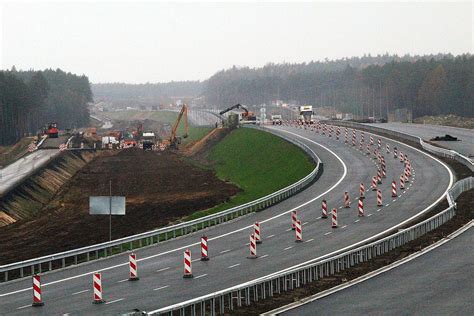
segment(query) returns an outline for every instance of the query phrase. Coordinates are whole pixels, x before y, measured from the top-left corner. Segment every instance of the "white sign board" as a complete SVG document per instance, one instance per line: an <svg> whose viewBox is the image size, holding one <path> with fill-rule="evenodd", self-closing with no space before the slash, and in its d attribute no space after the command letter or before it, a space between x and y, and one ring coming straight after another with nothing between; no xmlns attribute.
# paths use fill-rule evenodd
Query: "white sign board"
<svg viewBox="0 0 474 316"><path fill-rule="evenodd" d="M105 196L90 196L89 201L90 215L109 215L110 212L112 216L113 215L125 215L125 197L119 196L111 196L113 197Z"/></svg>

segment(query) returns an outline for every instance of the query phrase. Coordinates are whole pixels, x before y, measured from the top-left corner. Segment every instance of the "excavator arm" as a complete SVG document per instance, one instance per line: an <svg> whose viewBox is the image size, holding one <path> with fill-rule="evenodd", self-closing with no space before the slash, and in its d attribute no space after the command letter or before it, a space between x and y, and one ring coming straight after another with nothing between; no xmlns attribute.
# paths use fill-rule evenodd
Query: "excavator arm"
<svg viewBox="0 0 474 316"><path fill-rule="evenodd" d="M221 111L221 112L218 113L221 115L222 115L234 109L241 108L245 111L248 116L248 112L249 112L245 107L240 104L236 104L236 105L230 107L226 109Z"/></svg>
<svg viewBox="0 0 474 316"><path fill-rule="evenodd" d="M174 145L176 145L177 141L177 130L182 119L183 121L184 119L184 129L185 129L184 133L183 138L187 138L188 136L189 131L188 122L188 108L186 104L184 104L179 113L178 116L177 120L175 122L172 127L170 138L170 143Z"/></svg>

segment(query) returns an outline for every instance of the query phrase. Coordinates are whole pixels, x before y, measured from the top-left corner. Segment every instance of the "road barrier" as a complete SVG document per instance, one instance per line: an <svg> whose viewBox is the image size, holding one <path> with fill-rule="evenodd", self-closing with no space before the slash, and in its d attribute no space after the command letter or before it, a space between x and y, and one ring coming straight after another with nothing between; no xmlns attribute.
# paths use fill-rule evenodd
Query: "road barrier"
<svg viewBox="0 0 474 316"><path fill-rule="evenodd" d="M360 217L364 217L364 211L363 200L364 199L360 198L358 204L358 216Z"/></svg>
<svg viewBox="0 0 474 316"><path fill-rule="evenodd" d="M261 244L262 242L260 234L260 224L259 222L255 222L254 225L254 230L255 240L257 244Z"/></svg>
<svg viewBox="0 0 474 316"><path fill-rule="evenodd" d="M0 282L6 282L13 279L31 276L35 274L62 268L118 254L139 248L158 244L176 237L183 236L216 225L230 221L247 214L260 211L278 203L296 194L318 179L323 170L323 165L316 153L301 141L278 134L277 136L291 142L302 149L316 162L316 166L307 176L292 184L268 195L250 202L213 214L193 220L162 228L94 245L84 247L28 260L12 263L0 266Z"/></svg>
<svg viewBox="0 0 474 316"><path fill-rule="evenodd" d="M337 214L337 209L335 208L333 208L332 213L332 221L331 226L332 228L336 228L338 227Z"/></svg>
<svg viewBox="0 0 474 316"><path fill-rule="evenodd" d="M43 300L42 302L41 293L41 283L40 276L38 275L33 275L32 279L33 295L33 301L32 306L36 307L45 305L44 304Z"/></svg>
<svg viewBox="0 0 474 316"><path fill-rule="evenodd" d="M255 236L253 233L250 235L249 250L249 256L246 258L253 259L257 258L257 250L256 245Z"/></svg>
<svg viewBox="0 0 474 316"><path fill-rule="evenodd" d="M325 219L325 218L329 217L327 215L327 202L324 198L322 201L322 213L321 218Z"/></svg>
<svg viewBox="0 0 474 316"><path fill-rule="evenodd" d="M190 250L186 249L184 252L184 273L183 278L193 278L192 269L192 263L191 254Z"/></svg>
<svg viewBox="0 0 474 316"><path fill-rule="evenodd" d="M302 225L300 220L297 220L295 223L295 227L296 227L295 232L296 240L294 241L298 242L302 242L303 241L302 236Z"/></svg>
<svg viewBox="0 0 474 316"><path fill-rule="evenodd" d="M291 212L291 227L293 231L295 229L295 225L297 218L297 210L295 210Z"/></svg>
<svg viewBox="0 0 474 316"><path fill-rule="evenodd" d="M209 260L208 247L208 240L207 236L202 236L201 239L201 261L207 261Z"/></svg>
<svg viewBox="0 0 474 316"><path fill-rule="evenodd" d="M448 201L450 205L447 209L435 215L408 228L399 230L394 234L348 251L343 252L321 260L316 260L297 267L285 270L219 291L152 311L143 313L147 315L170 315L178 311L181 315L192 314L209 315L224 314L244 305L248 307L252 303L302 286L307 284L336 274L344 270L382 255L408 243L439 227L454 217L456 208L454 201L461 193L474 188L474 176L458 181L448 192Z"/></svg>
<svg viewBox="0 0 474 316"><path fill-rule="evenodd" d="M134 281L139 280L138 273L137 262L136 258L136 254L132 253L129 256L129 279L130 281Z"/></svg>
<svg viewBox="0 0 474 316"><path fill-rule="evenodd" d="M94 273L93 276L93 304L100 304L105 302L105 300L103 300L102 292L103 290L101 280L101 273Z"/></svg>

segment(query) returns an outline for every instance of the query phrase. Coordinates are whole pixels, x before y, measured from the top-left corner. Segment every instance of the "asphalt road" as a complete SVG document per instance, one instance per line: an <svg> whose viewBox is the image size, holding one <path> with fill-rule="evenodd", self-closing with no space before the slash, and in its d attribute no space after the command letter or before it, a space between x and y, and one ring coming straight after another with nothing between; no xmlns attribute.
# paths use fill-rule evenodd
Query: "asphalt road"
<svg viewBox="0 0 474 316"><path fill-rule="evenodd" d="M402 123L380 123L376 124L367 124L388 129L417 136L425 140L429 140L437 136L443 136L447 134L458 138L459 141L439 141L433 142L439 145L456 151L474 160L474 130L444 126L436 125Z"/></svg>
<svg viewBox="0 0 474 316"><path fill-rule="evenodd" d="M0 310L8 314L51 314L80 313L84 314L129 312L135 309L148 311L180 302L245 282L319 257L361 241L386 230L427 208L446 191L450 183L448 170L438 162L413 149L396 143L411 160L414 171L412 181L397 198L389 198L390 181L385 180L381 186L384 196L384 207L376 207L375 194L371 191L366 192L365 208L366 216L358 219L354 200L350 209L343 209L343 191L349 191L351 198L358 194L360 182L364 182L367 189L376 169L374 161L363 153L334 139L303 130L287 127L278 127L271 130L302 140L316 151L325 165L321 178L304 191L264 211L243 217L231 222L204 231L209 238L210 261L202 262L198 260L200 232L137 251L140 281L128 282L128 260L126 255L119 255L105 260L97 261L44 275L42 279L44 307L31 308L31 280L27 279L0 285ZM255 260L247 259L249 234L254 221L260 221L263 244L257 247L259 258ZM92 305L91 274L95 271L102 271L104 298L108 304ZM328 208L338 207L339 229L331 229L329 220L320 219L320 204L324 197L328 202ZM290 228L290 211L296 207L303 222L303 243L295 243L294 233ZM194 258L193 267L194 279L183 279L183 250L191 249ZM404 166L391 156L387 156L387 179L399 178ZM395 144L389 140L392 148Z"/></svg>
<svg viewBox="0 0 474 316"><path fill-rule="evenodd" d="M439 315L474 315L474 302L473 298L474 288L474 229L471 225L470 229L447 243L411 261L370 279L315 301L281 314L286 316L299 315Z"/></svg>
<svg viewBox="0 0 474 316"><path fill-rule="evenodd" d="M59 149L45 149L35 151L21 158L0 171L0 196L1 196L22 181L36 170L46 164L48 161L59 153Z"/></svg>

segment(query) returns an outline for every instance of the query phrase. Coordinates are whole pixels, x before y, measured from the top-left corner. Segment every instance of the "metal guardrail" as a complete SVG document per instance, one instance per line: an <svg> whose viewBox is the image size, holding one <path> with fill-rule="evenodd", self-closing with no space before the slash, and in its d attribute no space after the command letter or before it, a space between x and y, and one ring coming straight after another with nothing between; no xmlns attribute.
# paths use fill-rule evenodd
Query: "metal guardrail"
<svg viewBox="0 0 474 316"><path fill-rule="evenodd" d="M323 165L316 153L303 143L299 141L291 139L278 135L280 137L287 139L304 150L316 163L316 167L307 176L292 184L268 195L250 202L216 213L193 220L166 227L110 241L41 257L13 263L0 266L0 282L5 282L13 279L25 277L37 273L63 268L92 260L98 259L117 254L134 249L159 243L174 238L192 233L202 229L235 219L240 216L265 209L266 208L290 197L299 192L319 177L323 169Z"/></svg>
<svg viewBox="0 0 474 316"><path fill-rule="evenodd" d="M377 127L369 125L345 121L327 121L329 124L333 123L336 125L353 128L360 129L364 129L375 133L380 132L418 143L422 146L422 148L432 153L437 154L443 157L453 159L467 166L470 170L474 172L474 162L467 157L453 150L450 150L432 145L426 142L421 138L417 136L405 133L403 133L387 129L381 127Z"/></svg>
<svg viewBox="0 0 474 316"><path fill-rule="evenodd" d="M454 217L456 210L455 205L450 205L447 209L429 218L406 229L401 230L389 236L359 247L322 260L317 261L279 273L279 272L239 285L167 307L143 313L149 315L172 314L177 311L182 315L188 314L193 315L218 314L222 315L236 307L247 306L256 301L302 286L306 284L338 273L346 269L367 261L408 243L439 227ZM452 197L458 197L461 193L474 188L474 178L470 177L457 182L449 191Z"/></svg>

